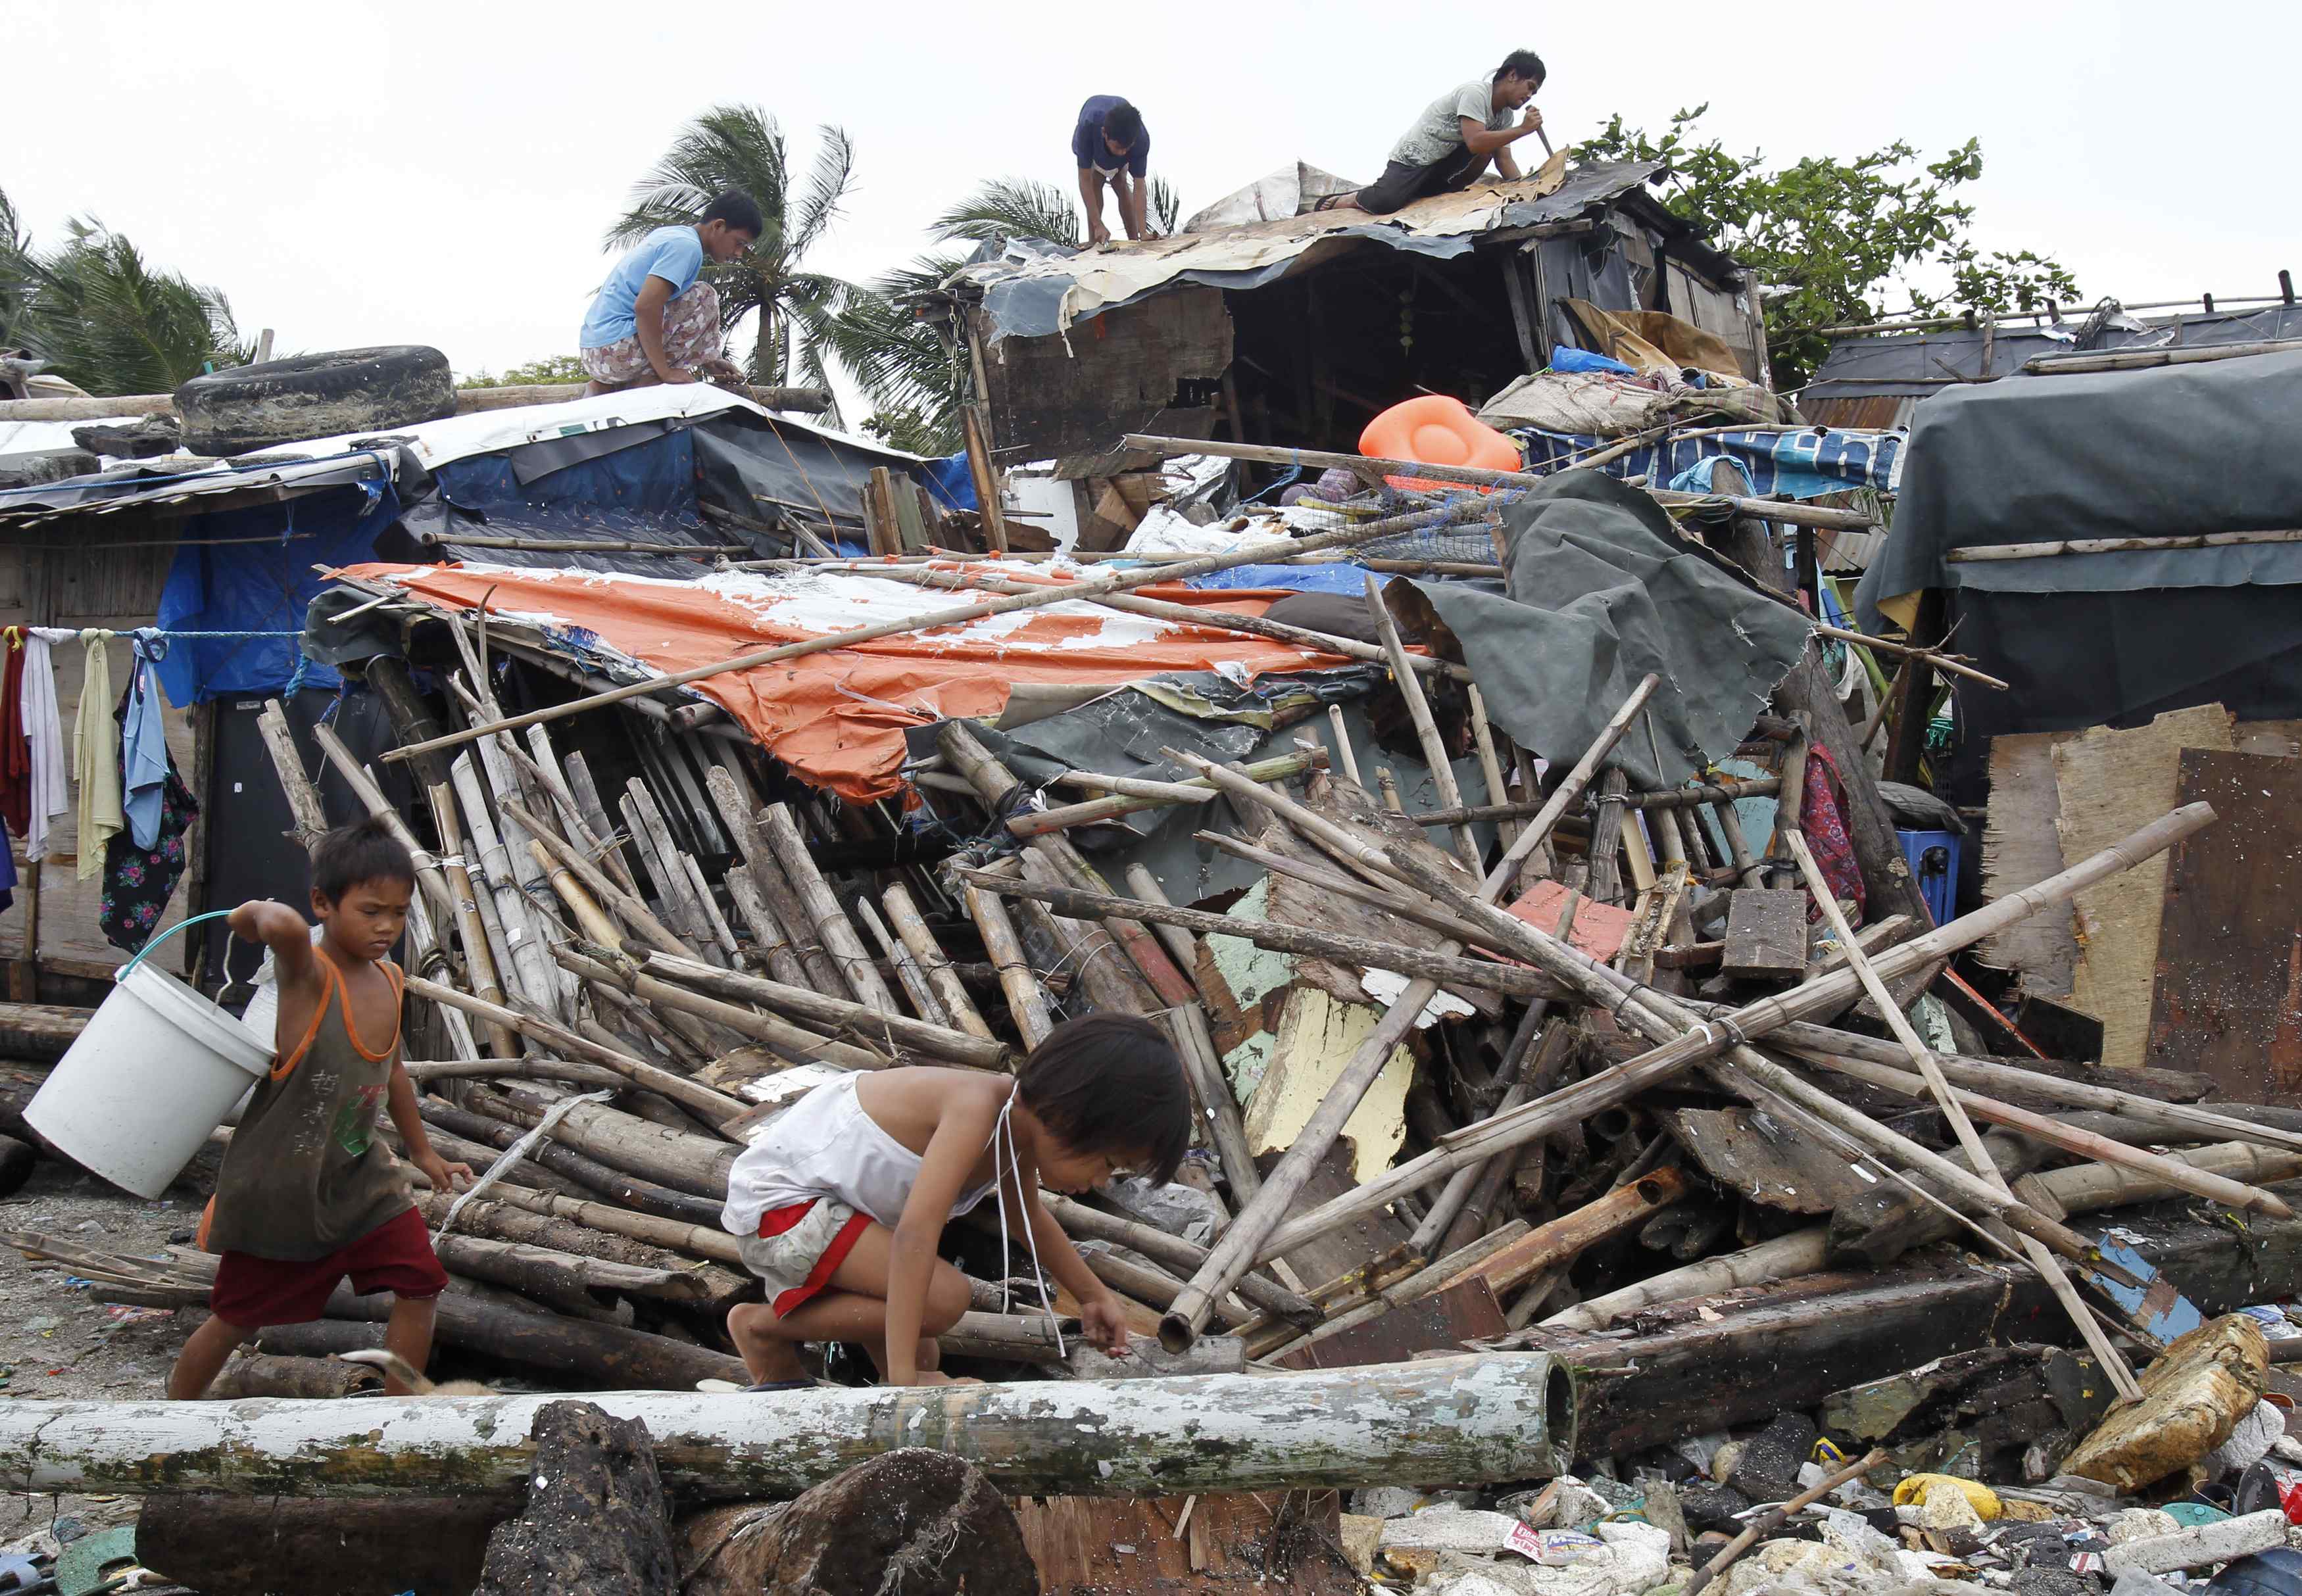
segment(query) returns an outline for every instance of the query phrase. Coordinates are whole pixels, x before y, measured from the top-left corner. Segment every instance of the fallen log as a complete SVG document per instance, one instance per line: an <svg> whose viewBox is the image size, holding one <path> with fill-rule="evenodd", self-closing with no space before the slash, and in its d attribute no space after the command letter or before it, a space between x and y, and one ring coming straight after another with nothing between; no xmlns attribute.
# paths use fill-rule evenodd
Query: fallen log
<svg viewBox="0 0 2302 1596"><path fill-rule="evenodd" d="M621 953L636 960L643 970L669 982L739 1002L759 1004L867 1038L890 1054L904 1047L947 1061L988 1070L1007 1070L1012 1065L1012 1054L1004 1043L974 1037L962 1030L836 998L768 979L673 956L628 942ZM584 947L579 950L595 959L612 956L612 951Z"/></svg>
<svg viewBox="0 0 2302 1596"><path fill-rule="evenodd" d="M929 1592L969 1592L973 1596L1038 1596L1040 1580L1012 1507L979 1469L948 1455L913 1446L869 1460L810 1490L788 1504L749 1503L707 1509L677 1525L680 1588L685 1596L759 1596L762 1592L807 1592L811 1596L927 1596Z"/></svg>
<svg viewBox="0 0 2302 1596"><path fill-rule="evenodd" d="M29 1003L0 1002L0 1057L29 1063L52 1063L61 1058L77 1038L95 1012L93 1009Z"/></svg>
<svg viewBox="0 0 2302 1596"><path fill-rule="evenodd" d="M504 1195L504 1187L491 1188L491 1197L466 1203L457 1219L458 1232L506 1242L521 1243L637 1268L680 1274L693 1283L674 1294L634 1287L637 1295L669 1295L722 1309L751 1292L757 1283L754 1278L714 1264L698 1262L668 1248L595 1229L571 1218L559 1218L494 1199ZM443 1193L422 1192L416 1196L417 1208L435 1231L454 1201Z"/></svg>
<svg viewBox="0 0 2302 1596"><path fill-rule="evenodd" d="M623 1326L542 1312L526 1312L449 1292L439 1298L434 1333L438 1343L583 1382L626 1390L691 1391L705 1379L750 1383L741 1360L690 1343ZM382 1346L390 1297L354 1298L341 1288L328 1307L332 1317L303 1324L266 1328L256 1340L259 1349L304 1356L329 1356ZM205 1484L191 1479L172 1488L238 1490L225 1478ZM441 1489L457 1483L444 1475L434 1483Z"/></svg>
<svg viewBox="0 0 2302 1596"><path fill-rule="evenodd" d="M629 1175L578 1152L547 1141L529 1150L526 1162L641 1213L699 1225L716 1225L725 1197L707 1197ZM508 1149L521 1138L520 1128L424 1096L418 1105L427 1125L438 1125L483 1147Z"/></svg>
<svg viewBox="0 0 2302 1596"><path fill-rule="evenodd" d="M901 1444L926 1447L974 1463L1004 1492L1164 1495L1202 1491L1333 1488L1407 1479L1474 1484L1543 1478L1561 1471L1575 1449L1575 1390L1567 1366L1545 1357L1502 1354L1306 1373L929 1388L830 1388L752 1396L608 1390L592 1399L607 1413L646 1423L670 1491L713 1500L794 1495ZM526 1479L532 1455L526 1435L549 1397L497 1396L253 1404L19 1400L0 1405L0 1482L32 1493L214 1490L248 1496L375 1495L514 1489Z"/></svg>
<svg viewBox="0 0 2302 1596"><path fill-rule="evenodd" d="M734 1145L661 1125L602 1104L580 1103L560 1118L551 1133L552 1139L613 1167L714 1200L724 1199L727 1175L741 1150ZM561 1100L514 1086L501 1090L476 1084L466 1091L467 1109L533 1130Z"/></svg>
<svg viewBox="0 0 2302 1596"><path fill-rule="evenodd" d="M1669 1443L1689 1433L1762 1421L1784 1411L1812 1407L1834 1391L1995 1342L2060 1340L2069 1325L2048 1289L2027 1266L1970 1262L1947 1275L1937 1263L1881 1273L1812 1274L1726 1299L1689 1299L1670 1309L1668 1326L1624 1338L1539 1327L1513 1336L1586 1369L1621 1371L1585 1382L1578 1457L1617 1457ZM2302 1289L2302 1221L2255 1220L2243 1239L2219 1224L2192 1220L2180 1204L2121 1218L2138 1254L2209 1316Z"/></svg>
<svg viewBox="0 0 2302 1596"><path fill-rule="evenodd" d="M488 1198L538 1214L565 1218L603 1234L626 1238L725 1264L741 1264L740 1240L713 1222L697 1223L634 1211L609 1204L500 1182L491 1189Z"/></svg>
<svg viewBox="0 0 2302 1596"><path fill-rule="evenodd" d="M326 1591L342 1596L468 1596L479 1583L491 1531L522 1510L525 1491L509 1488L483 1493L466 1492L383 1498L360 1502L254 1498L211 1492L147 1496L136 1521L136 1557L145 1567L205 1596L271 1596L281 1591Z"/></svg>

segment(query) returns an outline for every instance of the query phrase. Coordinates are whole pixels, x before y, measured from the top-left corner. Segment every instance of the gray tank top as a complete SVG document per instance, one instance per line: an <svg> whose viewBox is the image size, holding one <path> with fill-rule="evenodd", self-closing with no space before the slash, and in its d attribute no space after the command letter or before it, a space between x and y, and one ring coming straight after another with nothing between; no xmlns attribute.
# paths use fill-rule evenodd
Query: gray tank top
<svg viewBox="0 0 2302 1596"><path fill-rule="evenodd" d="M354 1032L343 976L325 953L315 948L325 985L309 1030L258 1086L233 1135L220 1172L206 1238L207 1248L285 1261L318 1260L356 1240L413 1205L407 1172L374 1132L399 1044L397 1000L391 1036L372 1052ZM388 960L382 964L398 1000L403 978Z"/></svg>

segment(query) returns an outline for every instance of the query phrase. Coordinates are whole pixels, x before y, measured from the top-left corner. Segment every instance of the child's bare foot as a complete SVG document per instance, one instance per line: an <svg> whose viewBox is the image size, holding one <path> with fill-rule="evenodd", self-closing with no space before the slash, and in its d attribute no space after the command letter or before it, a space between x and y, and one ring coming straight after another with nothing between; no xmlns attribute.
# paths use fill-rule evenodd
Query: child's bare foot
<svg viewBox="0 0 2302 1596"><path fill-rule="evenodd" d="M743 1304L730 1309L727 1319L728 1331L755 1384L797 1381L807 1378L795 1344L775 1337L765 1329L776 1322L771 1309L763 1304Z"/></svg>
<svg viewBox="0 0 2302 1596"><path fill-rule="evenodd" d="M985 1383L979 1379L947 1375L937 1370L921 1370L917 1375L916 1383L922 1386L957 1385L979 1385Z"/></svg>

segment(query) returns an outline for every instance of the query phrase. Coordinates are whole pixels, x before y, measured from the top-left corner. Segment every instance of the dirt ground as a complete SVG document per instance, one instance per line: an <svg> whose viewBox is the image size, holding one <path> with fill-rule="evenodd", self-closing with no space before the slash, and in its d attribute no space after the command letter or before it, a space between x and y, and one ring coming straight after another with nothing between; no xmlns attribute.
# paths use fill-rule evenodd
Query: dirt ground
<svg viewBox="0 0 2302 1596"><path fill-rule="evenodd" d="M87 1284L72 1284L68 1271L55 1265L29 1264L14 1248L0 1247L0 1396L14 1399L159 1399L176 1352L204 1314L109 1306L92 1301ZM38 1231L103 1250L131 1254L155 1254L174 1237L188 1241L203 1200L199 1165L160 1203L139 1198L56 1161L43 1159L25 1188L0 1204L0 1230ZM135 1520L138 1499L0 1493L0 1547L41 1531L71 1530L71 1519L90 1533Z"/></svg>

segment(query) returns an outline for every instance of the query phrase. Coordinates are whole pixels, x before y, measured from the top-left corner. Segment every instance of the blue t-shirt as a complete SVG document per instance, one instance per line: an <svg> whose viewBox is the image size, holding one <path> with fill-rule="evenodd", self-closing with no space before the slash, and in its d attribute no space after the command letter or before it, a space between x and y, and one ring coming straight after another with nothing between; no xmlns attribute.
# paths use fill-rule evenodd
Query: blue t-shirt
<svg viewBox="0 0 2302 1596"><path fill-rule="evenodd" d="M1114 176L1122 166L1138 181L1147 175L1149 142L1147 124L1126 156L1113 156L1104 137L1104 122L1110 113L1126 101L1118 96L1097 96L1089 97L1081 107L1071 146L1080 169L1093 167L1107 177Z"/></svg>
<svg viewBox="0 0 2302 1596"><path fill-rule="evenodd" d="M704 259L702 246L693 225L669 225L653 231L616 264L601 284L582 325L578 341L581 349L599 349L635 335L634 307L638 295L649 276L661 277L671 284L674 297L685 292L698 279Z"/></svg>

